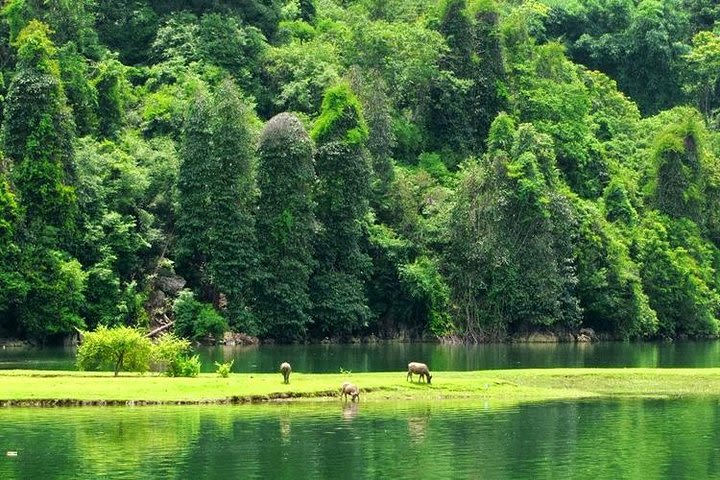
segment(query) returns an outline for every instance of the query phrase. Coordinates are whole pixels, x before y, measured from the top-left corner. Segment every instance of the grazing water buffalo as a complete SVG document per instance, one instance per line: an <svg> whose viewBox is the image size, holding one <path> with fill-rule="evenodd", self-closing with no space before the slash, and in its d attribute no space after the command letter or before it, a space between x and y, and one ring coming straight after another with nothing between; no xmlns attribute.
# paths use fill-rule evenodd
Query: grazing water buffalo
<svg viewBox="0 0 720 480"><path fill-rule="evenodd" d="M283 362L280 367L280 370L283 375L285 384L289 384L289 379L291 371L292 371L291 366L288 362Z"/></svg>
<svg viewBox="0 0 720 480"><path fill-rule="evenodd" d="M353 402L357 399L359 402L359 388L353 384L348 382L344 382L341 387L340 393L342 398L343 395L346 402L349 394L351 397L351 401Z"/></svg>
<svg viewBox="0 0 720 480"><path fill-rule="evenodd" d="M424 376L428 384L431 384L431 379L432 377L426 364L422 363L415 362L409 362L408 367L407 379L412 380L412 375L415 374L419 375L420 379L421 381Z"/></svg>

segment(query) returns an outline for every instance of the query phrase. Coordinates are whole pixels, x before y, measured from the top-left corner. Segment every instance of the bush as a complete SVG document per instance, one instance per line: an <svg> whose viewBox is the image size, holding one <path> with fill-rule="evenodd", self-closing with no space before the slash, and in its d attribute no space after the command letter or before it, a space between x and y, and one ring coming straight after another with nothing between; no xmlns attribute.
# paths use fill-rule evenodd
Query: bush
<svg viewBox="0 0 720 480"><path fill-rule="evenodd" d="M229 376L234 360L229 361L231 362L221 363L215 362L215 364L217 368L217 372L219 376L223 378L227 378Z"/></svg>
<svg viewBox="0 0 720 480"><path fill-rule="evenodd" d="M187 357L191 350L190 343L187 339L179 338L172 334L164 334L156 342L153 349L152 359L154 369L158 371L163 371L169 376L179 376L181 370L180 365L183 359Z"/></svg>
<svg viewBox="0 0 720 480"><path fill-rule="evenodd" d="M118 327L109 329L101 325L95 332L83 332L82 341L77 354L77 365L80 370L113 370L116 377L121 370L144 372L148 370L152 349L152 343L141 330L129 327Z"/></svg>
<svg viewBox="0 0 720 480"><path fill-rule="evenodd" d="M180 357L173 365L174 369L171 376L182 377L196 377L200 374L201 364L198 354L190 357Z"/></svg>
<svg viewBox="0 0 720 480"><path fill-rule="evenodd" d="M224 333L228 328L226 320L214 309L212 305L203 303L195 299L193 293L187 290L180 293L178 298L173 305L173 309L175 316L175 324L174 328L178 335L195 340L211 335L217 339L221 339Z"/></svg>

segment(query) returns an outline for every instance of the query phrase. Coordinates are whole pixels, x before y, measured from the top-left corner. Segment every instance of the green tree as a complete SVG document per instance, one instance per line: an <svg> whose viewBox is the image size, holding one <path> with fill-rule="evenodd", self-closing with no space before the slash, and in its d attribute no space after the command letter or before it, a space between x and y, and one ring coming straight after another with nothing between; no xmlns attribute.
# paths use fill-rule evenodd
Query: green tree
<svg viewBox="0 0 720 480"><path fill-rule="evenodd" d="M36 233L55 227L67 239L67 232L73 229L76 210L72 157L73 126L60 79L60 71L56 49L48 37L49 31L47 25L32 20L18 35L15 44L17 48L18 62L17 71L10 85L6 101L2 135L4 150L13 166L11 181L17 189L24 216L26 226Z"/></svg>
<svg viewBox="0 0 720 480"><path fill-rule="evenodd" d="M473 35L474 40L473 51L477 64L474 76L475 85L471 93L473 104L476 150L481 150L487 136L491 124L499 112L510 110L510 93L501 36L499 27L500 15L496 4L492 2L479 7L475 14L475 21Z"/></svg>
<svg viewBox="0 0 720 480"><path fill-rule="evenodd" d="M21 252L15 237L19 219L19 206L7 180L4 172L0 171L0 320L0 329L7 331L14 331L17 327L16 319L11 314L16 307L23 301L27 293L28 286L20 271Z"/></svg>
<svg viewBox="0 0 720 480"><path fill-rule="evenodd" d="M10 0L3 6L3 13L9 24L11 41L16 41L19 34L31 21L38 20L48 25L51 29L53 42L62 47L71 41L84 56L97 61L101 56L103 51L98 41L98 37L93 25L95 18L94 12L96 0Z"/></svg>
<svg viewBox="0 0 720 480"><path fill-rule="evenodd" d="M387 216L388 202L388 197L394 178L394 169L392 157L392 151L396 144L395 134L393 130L390 100L385 82L376 71L367 80L359 70L351 70L351 86L361 102L364 116L368 125L369 135L367 143L367 147L371 157L373 169L371 206L382 220Z"/></svg>
<svg viewBox="0 0 720 480"><path fill-rule="evenodd" d="M101 325L96 331L82 333L82 341L78 349L77 358L77 365L80 370L112 370L115 377L122 371L146 372L149 368L152 349L152 343L141 330L129 327L108 328Z"/></svg>
<svg viewBox="0 0 720 480"><path fill-rule="evenodd" d="M685 57L688 63L687 77L688 81L686 88L694 95L698 108L709 119L720 105L720 34L709 31L701 31L694 36L692 41L693 45L692 49Z"/></svg>
<svg viewBox="0 0 720 480"><path fill-rule="evenodd" d="M15 249L9 246L10 260L16 273L10 289L23 295L11 305L9 316L15 319L15 331L23 336L44 340L55 335L68 333L85 325L80 315L84 301L86 274L82 271L80 263L63 250L76 246L77 203L74 185L75 177L73 159L73 126L60 79L60 69L55 47L49 39L49 30L46 24L33 20L17 34L14 45L17 49L17 69L7 95L2 133L3 147L12 166L10 180L16 191L20 215L17 224L16 235L19 254L11 253Z"/></svg>
<svg viewBox="0 0 720 480"><path fill-rule="evenodd" d="M309 113L318 111L322 101L324 91L339 80L342 70L337 49L333 44L316 39L305 42L294 40L288 44L269 49L264 66L265 73L263 78L273 95L268 95L268 105L261 104L261 111L266 112L270 115L284 111L292 111Z"/></svg>
<svg viewBox="0 0 720 480"><path fill-rule="evenodd" d="M86 59L78 51L74 43L70 42L61 48L58 53L62 81L67 97L68 104L72 109L76 131L79 136L87 135L95 133L98 125L98 93L96 87L90 79L90 68Z"/></svg>
<svg viewBox="0 0 720 480"><path fill-rule="evenodd" d="M300 14L300 18L304 21L308 23L314 23L317 11L313 0L299 0Z"/></svg>
<svg viewBox="0 0 720 480"><path fill-rule="evenodd" d="M656 137L652 155L654 172L649 187L653 205L662 212L674 218L685 217L699 222L703 211L704 191L708 179L703 135L704 125L697 112L691 109L684 109L679 123L669 125Z"/></svg>
<svg viewBox="0 0 720 480"><path fill-rule="evenodd" d="M583 313L583 325L588 326L600 332L606 332L625 338L641 338L654 335L657 331L658 321L655 311L650 308L648 297L644 291L640 275L640 267L630 256L630 250L624 242L628 233L615 229L605 221L600 212L592 202L576 199L575 203L578 219L578 226L574 248L578 279L577 294ZM616 218L621 221L626 220L628 215L625 210L620 210Z"/></svg>
<svg viewBox="0 0 720 480"><path fill-rule="evenodd" d="M228 328L226 320L216 311L212 305L203 303L195 299L192 291L184 290L173 303L173 312L175 321L174 329L180 336L197 341L204 339L211 335L216 340L221 339Z"/></svg>
<svg viewBox="0 0 720 480"><path fill-rule="evenodd" d="M80 263L63 252L51 249L35 244L24 244L18 271L22 272L25 288L25 295L11 308L11 316L16 319L15 332L23 338L31 338L42 342L56 341L69 333L73 333L78 328L84 328L85 324L81 314L84 310L87 273L83 271Z"/></svg>
<svg viewBox="0 0 720 480"><path fill-rule="evenodd" d="M573 267L571 233L575 227L575 215L569 201L557 190L558 174L551 151L542 148L549 142L530 125L520 125L507 139L509 119L501 114L491 127L488 145L513 145L511 151L491 150L483 163L470 163L463 173L449 227L450 243L446 253L445 268L456 311L456 324L462 333L473 339L502 337L509 331L530 328L567 327L576 325L581 316L575 292L577 277Z"/></svg>
<svg viewBox="0 0 720 480"><path fill-rule="evenodd" d="M718 315L720 304L720 296L717 289L717 279L712 265L718 253L716 249L700 238L698 227L686 219L675 220L656 214L648 214L636 236L638 262L641 266L641 274L643 287L649 298L651 307L657 312L659 335L671 338L679 334L694 335L716 335L720 326Z"/></svg>
<svg viewBox="0 0 720 480"><path fill-rule="evenodd" d="M557 2L553 8L547 36L561 38L569 44L572 58L592 69L600 70L618 81L620 89L634 99L644 113L653 113L676 104L684 98L682 87L683 56L687 53L691 32L688 13L683 0L644 0L640 1L624 0L595 0L581 3L569 2Z"/></svg>
<svg viewBox="0 0 720 480"><path fill-rule="evenodd" d="M314 212L313 190L317 181L314 170L312 142L299 120L291 114L281 114L272 118L266 125L260 138L258 184L261 194L257 216L257 237L263 239L259 246L261 258L261 271L257 303L261 330L265 336L286 341L302 339L311 320L310 316L311 306L307 283L313 270L313 244L316 228Z"/></svg>
<svg viewBox="0 0 720 480"><path fill-rule="evenodd" d="M122 125L123 117L128 94L128 86L125 78L123 65L115 60L106 60L98 65L98 73L93 82L97 92L98 111L99 123L99 131L102 136L109 138L114 137Z"/></svg>
<svg viewBox="0 0 720 480"><path fill-rule="evenodd" d="M316 245L317 268L311 280L311 295L313 302L314 331L318 335L349 334L366 325L371 315L367 303L365 284L371 266L369 257L361 249L362 223L368 211L371 169L365 145L368 133L359 102L347 83L329 88L325 95L322 111L313 128L311 136L317 143L316 169L319 181L317 193L317 217L322 226Z"/></svg>
<svg viewBox="0 0 720 480"><path fill-rule="evenodd" d="M190 341L184 338L179 338L171 333L165 333L158 338L152 349L151 358L155 368L162 369L167 376L172 377L195 377L199 374L200 368L199 355L191 356L192 350Z"/></svg>
<svg viewBox="0 0 720 480"><path fill-rule="evenodd" d="M256 333L256 326L249 308L250 291L256 272L256 251L253 210L255 188L252 127L253 118L252 111L231 82L223 82L212 96L200 96L188 116L181 152L182 163L179 176L179 201L178 222L180 255L183 260L185 269L206 292L208 297L219 307L223 295L227 301L227 314L232 326L249 333Z"/></svg>
<svg viewBox="0 0 720 480"><path fill-rule="evenodd" d="M121 61L126 64L139 64L148 60L150 50L146 47L151 44L156 34L160 17L151 6L149 0L116 0L111 2L103 1L97 3L96 9L97 13L95 27L101 41L113 51L117 51Z"/></svg>
<svg viewBox="0 0 720 480"><path fill-rule="evenodd" d="M440 56L439 65L443 74L435 77L431 89L427 116L430 146L434 150L448 150L463 154L471 152L474 141L474 133L472 125L472 116L467 114L473 110L470 90L474 87L473 26L467 10L465 0L449 0L444 4L438 27L449 48Z"/></svg>

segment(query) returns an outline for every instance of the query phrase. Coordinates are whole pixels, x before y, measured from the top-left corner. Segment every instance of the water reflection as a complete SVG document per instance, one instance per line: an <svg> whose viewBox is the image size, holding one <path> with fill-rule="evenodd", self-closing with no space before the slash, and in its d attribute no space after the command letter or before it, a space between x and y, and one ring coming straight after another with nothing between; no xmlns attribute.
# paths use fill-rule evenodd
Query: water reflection
<svg viewBox="0 0 720 480"><path fill-rule="evenodd" d="M0 456L0 479L192 478L654 478L718 478L720 474L720 406L716 400L631 400L566 402L500 408L472 402L418 402L347 404L334 403L217 407L50 409L0 409L0 452L17 451L17 457Z"/></svg>
<svg viewBox="0 0 720 480"><path fill-rule="evenodd" d="M405 343L358 345L302 345L284 346L276 345L241 347L204 347L199 349L204 371L214 371L214 363L234 360L233 372L276 372L280 378L278 367L282 361L291 361L294 372L338 373L341 369L354 372L379 371L405 371L409 361L422 361L431 367L431 371L503 369L515 368L599 367L720 367L720 341L652 343L622 343L618 342L563 344L508 344L462 345L412 344ZM74 369L75 350L59 349L27 349L10 348L0 351L0 369L20 368L43 369Z"/></svg>
<svg viewBox="0 0 720 480"><path fill-rule="evenodd" d="M347 422L352 421L357 415L359 411L359 403L345 403L342 408L342 418Z"/></svg>
<svg viewBox="0 0 720 480"><path fill-rule="evenodd" d="M291 427L291 423L289 415L285 414L280 416L279 421L280 431L280 435L282 443L286 444L290 441Z"/></svg>

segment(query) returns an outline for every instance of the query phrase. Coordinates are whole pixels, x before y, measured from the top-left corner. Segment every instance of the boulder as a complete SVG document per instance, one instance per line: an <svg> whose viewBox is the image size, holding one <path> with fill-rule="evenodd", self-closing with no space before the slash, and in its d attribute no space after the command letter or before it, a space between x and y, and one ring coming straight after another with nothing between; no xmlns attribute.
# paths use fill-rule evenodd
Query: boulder
<svg viewBox="0 0 720 480"><path fill-rule="evenodd" d="M555 334L547 332L533 332L528 336L527 341L533 343L557 343L559 340Z"/></svg>
<svg viewBox="0 0 720 480"><path fill-rule="evenodd" d="M260 343L258 338L253 336L248 335L244 333L225 332L223 339L223 344L232 346L239 345L256 345Z"/></svg>
<svg viewBox="0 0 720 480"><path fill-rule="evenodd" d="M578 335L576 341L582 343L588 343L592 341L591 337L583 333L582 333Z"/></svg>

